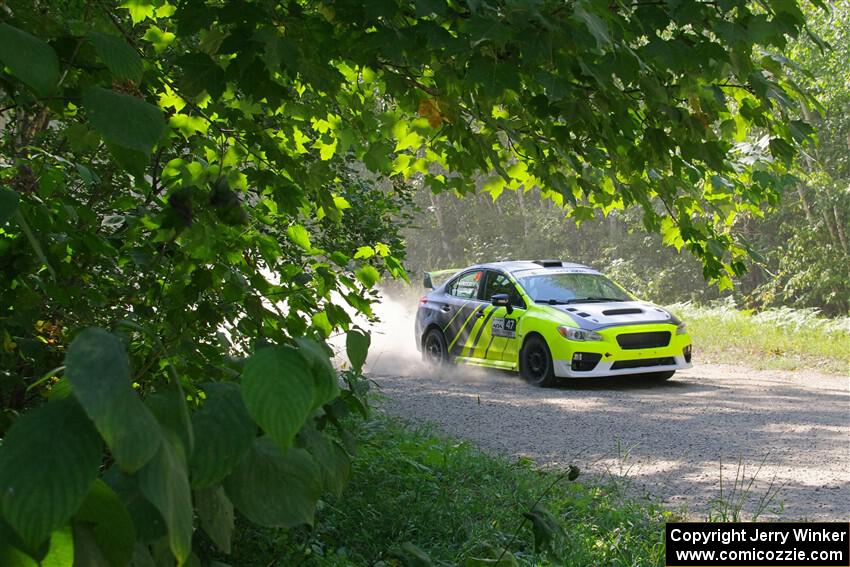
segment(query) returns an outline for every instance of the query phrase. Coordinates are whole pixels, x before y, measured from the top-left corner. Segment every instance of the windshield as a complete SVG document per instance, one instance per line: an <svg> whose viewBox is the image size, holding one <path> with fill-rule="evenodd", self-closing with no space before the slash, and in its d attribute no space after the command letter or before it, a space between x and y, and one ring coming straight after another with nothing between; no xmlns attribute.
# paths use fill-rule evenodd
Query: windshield
<svg viewBox="0 0 850 567"><path fill-rule="evenodd" d="M607 278L599 274L579 273L553 273L518 278L518 282L535 302L556 304L561 303L573 303L599 301L629 301L634 299L625 290Z"/></svg>

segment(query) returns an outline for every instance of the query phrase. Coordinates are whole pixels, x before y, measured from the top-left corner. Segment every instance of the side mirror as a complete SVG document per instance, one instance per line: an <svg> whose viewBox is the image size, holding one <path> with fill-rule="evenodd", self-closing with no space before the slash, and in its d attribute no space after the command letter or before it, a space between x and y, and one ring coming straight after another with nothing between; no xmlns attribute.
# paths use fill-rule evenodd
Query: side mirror
<svg viewBox="0 0 850 567"><path fill-rule="evenodd" d="M431 274L429 272L425 272L424 274L423 281L423 286L427 289L434 289L434 286L431 278Z"/></svg>
<svg viewBox="0 0 850 567"><path fill-rule="evenodd" d="M499 294L495 294L491 297L491 301L492 305L497 306L505 306L508 314L513 313L513 308L511 304L510 298L508 294L500 293Z"/></svg>

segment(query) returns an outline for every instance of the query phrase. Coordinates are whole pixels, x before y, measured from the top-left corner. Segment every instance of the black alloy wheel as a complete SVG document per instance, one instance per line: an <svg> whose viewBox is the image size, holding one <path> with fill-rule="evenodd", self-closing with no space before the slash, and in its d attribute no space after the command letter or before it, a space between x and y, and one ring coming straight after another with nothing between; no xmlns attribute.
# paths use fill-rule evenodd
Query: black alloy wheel
<svg viewBox="0 0 850 567"><path fill-rule="evenodd" d="M540 336L532 335L525 342L520 353L520 373L523 379L532 384L543 387L549 387L554 386L557 382L554 372L554 367L550 351L544 339Z"/></svg>
<svg viewBox="0 0 850 567"><path fill-rule="evenodd" d="M448 364L450 360L448 353L448 349L446 340L443 334L439 329L433 328L427 332L423 341L422 357L424 362L428 365L435 368Z"/></svg>

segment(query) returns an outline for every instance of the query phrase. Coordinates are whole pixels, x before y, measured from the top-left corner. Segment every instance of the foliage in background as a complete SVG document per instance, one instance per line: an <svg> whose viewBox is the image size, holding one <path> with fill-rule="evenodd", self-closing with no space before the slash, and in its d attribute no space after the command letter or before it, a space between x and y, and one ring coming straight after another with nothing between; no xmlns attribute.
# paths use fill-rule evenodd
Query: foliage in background
<svg viewBox="0 0 850 567"><path fill-rule="evenodd" d="M4 565L31 565L35 559L65 565L190 564L202 529L223 552L230 546L234 508L257 525L309 525L321 495L339 491L347 469L350 435L337 425L340 413L364 410L359 372L369 339L352 327L347 308L368 315L381 274L405 278L398 226L411 206L403 183L415 178L433 191L470 192L478 178L491 196L535 185L578 221L601 211L640 206L644 225L687 248L702 261L704 274L725 284L743 271L747 250L727 229L738 213L776 202L780 188L794 182L786 167L813 132L798 107L817 105L794 81L790 66L770 53L807 30L797 1L781 0L669 4L601 0L517 2L288 2L225 0L36 1L12 0L3 3L0 27L0 353L4 436L0 459L0 551ZM323 341L346 331L352 365L341 392ZM759 143L737 146L751 133Z"/></svg>
<svg viewBox="0 0 850 567"><path fill-rule="evenodd" d="M773 308L757 312L738 309L731 297L702 306L686 303L668 305L669 309L688 322L688 331L693 337L698 359L705 361L740 364L742 360L758 368L773 368L828 371L846 376L850 369L850 316L826 319L813 309Z"/></svg>
<svg viewBox="0 0 850 567"><path fill-rule="evenodd" d="M414 228L408 231L408 260L414 270L430 270L498 259L541 258L554 257L584 263L605 271L639 296L660 303L687 301L706 302L731 292L746 307L779 307L816 308L831 316L850 313L850 253L846 245L850 229L850 127L846 110L850 101L847 61L850 57L850 13L847 3L834 3L830 12L808 9L811 29L831 43L828 49L807 36L790 43L786 49L771 56L790 61L795 79L815 92L824 105L820 113L808 108L804 112L818 127L818 145L809 145L796 162L799 181L785 187L782 201L764 209L763 216L750 212L738 215L730 229L755 252L747 273L734 280L734 289L723 292L705 282L697 261L675 249L682 245L675 230L646 234L639 210L612 211L605 217L600 211L577 226L563 222L563 210L542 198L537 189L505 195L495 201L485 190L478 196L459 199L450 194L434 195L423 189L415 195L422 212L414 218ZM486 189L482 180L477 189Z"/></svg>

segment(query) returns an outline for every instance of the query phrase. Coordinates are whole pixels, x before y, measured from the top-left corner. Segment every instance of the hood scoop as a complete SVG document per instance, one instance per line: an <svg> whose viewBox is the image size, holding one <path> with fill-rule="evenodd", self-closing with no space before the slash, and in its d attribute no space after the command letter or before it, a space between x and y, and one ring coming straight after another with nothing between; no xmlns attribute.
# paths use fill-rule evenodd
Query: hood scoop
<svg viewBox="0 0 850 567"><path fill-rule="evenodd" d="M619 315L623 315L638 314L643 313L643 310L638 308L621 308L619 309L611 309L602 311L602 314L608 316Z"/></svg>

